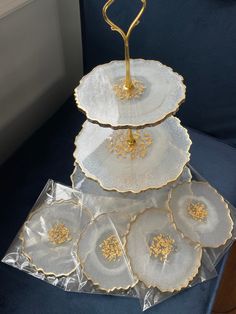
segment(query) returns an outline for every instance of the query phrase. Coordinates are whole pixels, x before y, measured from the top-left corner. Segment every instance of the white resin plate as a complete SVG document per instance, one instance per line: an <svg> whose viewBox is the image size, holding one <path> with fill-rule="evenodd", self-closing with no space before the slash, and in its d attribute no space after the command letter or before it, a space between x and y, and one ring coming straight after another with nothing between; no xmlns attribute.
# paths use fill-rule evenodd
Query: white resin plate
<svg viewBox="0 0 236 314"><path fill-rule="evenodd" d="M190 183L185 183L176 187L170 194L169 205L173 215L173 218L177 227L185 236L189 237L192 241L200 243L204 247L218 247L226 243L227 240L232 237L233 222L230 215L230 211L227 204L224 200L221 195L219 195L215 189L210 186L207 182L199 182L193 181ZM200 210L197 213L197 207L195 208L196 212L190 211L190 204L196 204L197 202L200 206ZM195 210L193 206L191 210Z"/></svg>
<svg viewBox="0 0 236 314"><path fill-rule="evenodd" d="M129 226L129 216L115 213L110 215L104 214L99 216L89 224L81 236L78 246L78 256L84 272L87 278L89 279L102 290L109 292L118 289L127 289L134 286L137 282L137 280L133 275L130 266L124 253L123 242L123 238ZM108 241L113 236L118 246L118 255L114 254L115 250L109 244L104 247L104 241ZM107 250L104 255L103 249Z"/></svg>
<svg viewBox="0 0 236 314"><path fill-rule="evenodd" d="M185 182L190 182L192 177L189 168L185 166L184 170L178 179L174 183L170 183L166 186L158 190L149 190L142 192L138 194L134 194L130 192L125 193L121 193L114 191L107 191L102 188L99 183L93 180L86 177L80 168L76 163L75 166L74 171L71 177L72 185L73 189L79 190L82 194L81 198L83 206L87 207L95 217L100 214L112 212L116 211L120 213L125 213L133 217L137 214L144 208L152 207L153 205L159 207L166 207L168 199L169 190L174 187L178 184Z"/></svg>
<svg viewBox="0 0 236 314"><path fill-rule="evenodd" d="M187 286L197 273L201 263L202 250L201 247L184 238L176 229L169 216L168 211L155 208L145 210L143 214L137 216L136 220L131 225L130 231L127 236L126 248L133 272L147 287L156 287L163 292L169 292L178 291ZM169 252L170 253L162 255L158 250L156 255L151 254L151 249L155 237L163 237L168 238L172 241ZM158 240L155 244L160 245ZM159 250L158 245L156 248Z"/></svg>
<svg viewBox="0 0 236 314"><path fill-rule="evenodd" d="M76 262L73 258L72 253L73 246L75 246L78 240L80 233L88 223L91 217L86 210L82 211L80 205L68 201L64 201L41 206L40 208L31 215L25 224L22 235L23 245L23 252L28 257L35 268L47 275L53 275L57 277L62 276L67 276L75 270L76 266ZM69 231L68 238L62 244L56 244L52 241L50 241L49 231L58 224L63 224Z"/></svg>
<svg viewBox="0 0 236 314"><path fill-rule="evenodd" d="M147 125L155 124L163 120L168 116L176 112L185 98L186 87L183 83L183 77L176 73L170 68L157 61L151 60L135 59L131 61L131 67L132 77L142 82L145 86L145 91L140 97L129 100L120 100L115 94L113 90L114 84L125 75L125 65L124 61L114 61L107 64L100 65L82 79L79 86L75 90L75 98L79 108L85 112L88 118L101 124L120 128L129 126L136 127Z"/></svg>
<svg viewBox="0 0 236 314"><path fill-rule="evenodd" d="M111 152L109 146L115 137L126 134L127 130L114 130L110 128L103 128L98 125L86 121L83 126L82 130L76 138L75 143L76 148L74 154L74 158L79 165L86 176L99 182L102 187L107 190L115 190L119 192L130 192L137 193L152 188L160 188L176 180L182 172L184 167L191 157L189 151L191 143L187 130L181 126L179 119L171 117L159 125L138 131L142 137L149 136L152 140L152 144L147 147L145 156L139 156L133 159L129 155L121 156L115 152Z"/></svg>

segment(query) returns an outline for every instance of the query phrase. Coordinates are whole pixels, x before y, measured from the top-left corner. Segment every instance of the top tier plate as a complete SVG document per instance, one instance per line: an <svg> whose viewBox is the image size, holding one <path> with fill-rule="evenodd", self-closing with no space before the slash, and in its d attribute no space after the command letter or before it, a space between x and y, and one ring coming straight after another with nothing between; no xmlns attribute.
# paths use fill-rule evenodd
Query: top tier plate
<svg viewBox="0 0 236 314"><path fill-rule="evenodd" d="M124 78L125 72L125 61L115 61L95 67L88 75L84 76L79 85L75 90L75 98L79 108L86 113L87 118L102 125L117 128L140 127L158 124L170 115L175 113L179 108L180 104L185 100L186 87L183 83L183 77L176 73L170 68L157 61L152 60L135 59L131 60L132 78L137 90L134 90L134 94L130 99L124 98L119 94L121 83Z"/></svg>

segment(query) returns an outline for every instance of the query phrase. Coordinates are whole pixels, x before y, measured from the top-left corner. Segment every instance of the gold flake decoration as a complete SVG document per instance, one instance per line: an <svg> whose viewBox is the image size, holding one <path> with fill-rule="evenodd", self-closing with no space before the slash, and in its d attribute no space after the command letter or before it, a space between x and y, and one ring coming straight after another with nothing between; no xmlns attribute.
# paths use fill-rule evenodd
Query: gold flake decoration
<svg viewBox="0 0 236 314"><path fill-rule="evenodd" d="M60 223L56 223L58 224L54 224L52 228L48 231L48 238L50 242L56 245L59 245L71 240L70 230L64 225L66 224Z"/></svg>
<svg viewBox="0 0 236 314"><path fill-rule="evenodd" d="M145 91L145 87L143 83L137 80L133 79L132 81L132 85L130 88L126 88L125 85L125 79L121 79L115 83L113 87L113 90L117 98L121 99L122 100L127 100L136 99L140 97L144 92Z"/></svg>
<svg viewBox="0 0 236 314"><path fill-rule="evenodd" d="M204 203L200 202L192 202L188 205L187 210L188 213L192 218L193 219L201 222L206 221L206 220L208 216L208 212Z"/></svg>
<svg viewBox="0 0 236 314"><path fill-rule="evenodd" d="M118 157L127 158L131 158L129 159L134 160L140 158L145 158L148 152L149 147L153 142L151 135L140 130L137 130L133 131L133 135L132 135L134 140L132 144L130 141L130 137L129 133L125 130L118 130L114 132L114 134L107 140L108 146L108 150L112 153L113 153Z"/></svg>
<svg viewBox="0 0 236 314"><path fill-rule="evenodd" d="M154 236L152 240L151 246L149 247L150 251L150 256L153 256L160 259L161 263L162 262L166 261L171 252L174 250L174 246L175 240L173 239L168 235L159 234L155 236Z"/></svg>
<svg viewBox="0 0 236 314"><path fill-rule="evenodd" d="M102 254L105 258L107 260L110 262L114 262L118 260L123 254L121 246L119 241L115 235L112 235L107 238L100 244L100 249L101 247Z"/></svg>

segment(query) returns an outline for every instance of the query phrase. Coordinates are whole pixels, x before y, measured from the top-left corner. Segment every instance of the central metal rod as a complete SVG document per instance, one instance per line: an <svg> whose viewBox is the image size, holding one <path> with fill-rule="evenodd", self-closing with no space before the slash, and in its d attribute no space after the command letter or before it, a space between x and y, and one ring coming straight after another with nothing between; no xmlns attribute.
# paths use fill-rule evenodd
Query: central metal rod
<svg viewBox="0 0 236 314"><path fill-rule="evenodd" d="M139 24L140 20L141 17L146 7L146 4L147 0L141 0L142 4L142 6L136 17L132 23L131 24L127 32L124 31L117 25L108 18L107 13L108 8L113 4L115 0L108 0L105 4L103 8L103 16L105 20L110 26L112 30L118 32L122 37L124 41L125 53L126 71L126 75L125 80L124 89L129 91L130 90L134 87L131 76L130 65L130 59L129 40L130 36L134 28Z"/></svg>
<svg viewBox="0 0 236 314"><path fill-rule="evenodd" d="M136 141L133 135L132 129L129 129L128 132L128 142L129 146L133 147L136 143Z"/></svg>
<svg viewBox="0 0 236 314"><path fill-rule="evenodd" d="M131 90L134 87L131 76L130 61L130 54L129 45L129 41L127 38L125 41L124 39L125 53L126 70L126 75L124 88L127 90Z"/></svg>

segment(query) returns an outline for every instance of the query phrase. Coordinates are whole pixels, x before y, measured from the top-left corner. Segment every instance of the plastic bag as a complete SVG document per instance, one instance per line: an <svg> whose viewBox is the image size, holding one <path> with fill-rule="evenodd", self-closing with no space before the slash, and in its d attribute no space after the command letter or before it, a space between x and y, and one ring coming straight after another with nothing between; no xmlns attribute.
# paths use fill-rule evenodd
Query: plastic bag
<svg viewBox="0 0 236 314"><path fill-rule="evenodd" d="M121 194L117 192L104 191L97 183L85 177L77 166L72 176L73 189L49 180L32 209L26 221L16 237L2 261L48 283L67 291L88 293L105 294L140 298L141 309L145 310L163 301L184 289L213 278L217 275L215 267L232 244L235 238L235 226L232 232L232 237L223 245L217 248L203 248L184 237L182 233L175 229L174 221L168 222L170 212L168 208L170 193L181 184L186 184L191 181L205 181L196 171L189 166L177 181L170 184L159 190L149 190L136 195L129 193ZM165 275L156 287L146 285L138 279L155 278L155 268L158 263L160 274L165 273L172 258L180 257L184 261L186 256L191 257L196 256L196 267L191 270L191 263L186 262L186 268L192 276L187 274L186 279L181 284L181 279L177 278L173 286L173 277ZM146 228L148 254L144 263L140 262L144 256L138 254L143 241L142 234L135 233ZM235 221L235 209L228 203L233 221ZM137 227L135 232L135 223L141 223L143 229ZM164 245L164 251L158 247L157 243ZM146 265L142 269L137 268L137 264ZM157 221L161 222L159 231ZM150 265L153 272L150 277ZM153 230L149 230L153 224Z"/></svg>

